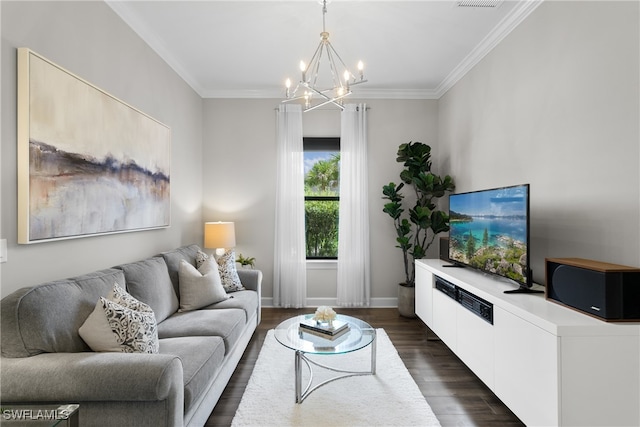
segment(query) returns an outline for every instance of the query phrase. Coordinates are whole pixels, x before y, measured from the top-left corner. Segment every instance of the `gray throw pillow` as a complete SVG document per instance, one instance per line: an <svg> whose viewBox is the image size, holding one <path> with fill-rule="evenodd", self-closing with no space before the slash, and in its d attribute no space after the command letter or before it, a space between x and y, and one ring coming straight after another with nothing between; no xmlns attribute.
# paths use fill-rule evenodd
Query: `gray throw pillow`
<svg viewBox="0 0 640 427"><path fill-rule="evenodd" d="M201 262L201 266L197 269L187 261L181 261L179 268L180 311L188 311L198 309L227 299L228 297L222 285L217 264L211 258Z"/></svg>

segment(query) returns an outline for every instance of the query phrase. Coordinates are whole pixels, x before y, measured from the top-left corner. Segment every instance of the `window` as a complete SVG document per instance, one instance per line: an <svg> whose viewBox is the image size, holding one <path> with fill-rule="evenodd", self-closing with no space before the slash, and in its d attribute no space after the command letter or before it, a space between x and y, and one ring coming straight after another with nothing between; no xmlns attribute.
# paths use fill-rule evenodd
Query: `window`
<svg viewBox="0 0 640 427"><path fill-rule="evenodd" d="M328 138L319 138L303 137L305 172L305 221L306 255L307 259L337 259L338 245L339 196L339 178L340 138L336 137Z"/></svg>

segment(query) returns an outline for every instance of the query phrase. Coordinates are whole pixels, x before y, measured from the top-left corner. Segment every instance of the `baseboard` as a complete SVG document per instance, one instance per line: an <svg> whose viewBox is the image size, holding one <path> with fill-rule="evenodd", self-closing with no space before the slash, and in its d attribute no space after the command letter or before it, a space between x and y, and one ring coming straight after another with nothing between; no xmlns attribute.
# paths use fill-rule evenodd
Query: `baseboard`
<svg viewBox="0 0 640 427"><path fill-rule="evenodd" d="M397 308L397 298L393 297L394 298L371 298L369 308ZM307 299L304 307L316 307L324 305L334 307L338 307L336 298L326 298L317 297ZM262 303L262 307L275 307L273 301L273 297L264 297L261 299Z"/></svg>

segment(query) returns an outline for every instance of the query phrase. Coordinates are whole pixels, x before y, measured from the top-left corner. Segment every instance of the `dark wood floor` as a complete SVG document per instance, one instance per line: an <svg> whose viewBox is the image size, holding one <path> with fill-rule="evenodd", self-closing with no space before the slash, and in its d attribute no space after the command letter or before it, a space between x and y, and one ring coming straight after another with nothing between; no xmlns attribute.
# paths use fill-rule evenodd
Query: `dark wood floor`
<svg viewBox="0 0 640 427"><path fill-rule="evenodd" d="M396 309L372 308L374 309L339 309L340 313L354 316L364 320L376 328L384 328L397 350L402 360L443 426L524 426L522 422L418 319L410 319L399 316ZM310 309L294 309L262 308L262 321L252 339L236 370L205 426L229 426L233 418L250 377L267 332L282 321L295 315L311 312Z"/></svg>

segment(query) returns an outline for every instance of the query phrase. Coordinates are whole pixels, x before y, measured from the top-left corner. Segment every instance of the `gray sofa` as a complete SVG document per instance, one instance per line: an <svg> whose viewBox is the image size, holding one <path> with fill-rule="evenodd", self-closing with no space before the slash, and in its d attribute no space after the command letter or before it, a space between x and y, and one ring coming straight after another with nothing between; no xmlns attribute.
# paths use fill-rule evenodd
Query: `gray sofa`
<svg viewBox="0 0 640 427"><path fill-rule="evenodd" d="M199 246L190 245L143 260L69 279L53 281L19 290L1 300L1 349L0 372L2 405L21 403L80 403L80 426L196 426L204 424L227 384L260 320L261 274L259 270L237 270L245 290L231 293L233 297L199 310L178 312L179 289L178 266L183 258L194 265ZM93 353L78 333L78 329L93 310L99 297L107 295L115 283L152 308L156 317L160 349L158 354L128 353Z"/></svg>

